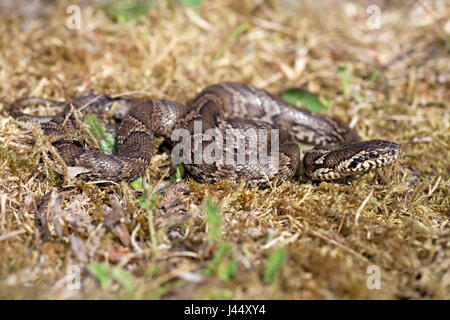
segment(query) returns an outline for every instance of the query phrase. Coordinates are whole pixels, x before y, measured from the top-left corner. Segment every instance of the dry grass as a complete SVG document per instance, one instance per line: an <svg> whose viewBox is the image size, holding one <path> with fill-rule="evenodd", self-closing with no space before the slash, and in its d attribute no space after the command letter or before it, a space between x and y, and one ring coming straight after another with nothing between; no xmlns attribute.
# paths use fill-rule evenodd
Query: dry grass
<svg viewBox="0 0 450 320"><path fill-rule="evenodd" d="M157 2L140 21L113 22L97 4L82 7L82 29L67 29L64 1L52 9L51 14L34 19L9 13L1 17L0 34L0 298L218 298L347 299L450 298L450 246L449 203L450 172L449 87L450 7L443 1L427 1L428 5L375 2L381 6L382 20L381 30L367 30L366 3L271 1L226 1L207 1L199 11L174 3ZM220 81L241 81L281 93L288 88L301 86L333 103L330 113L355 124L363 139L384 139L403 143L401 159L394 166L343 184L330 183L308 184L303 176L266 189L250 189L238 182L225 181L215 185L201 185L187 178L160 193L150 221L136 199L141 193L124 184L102 187L65 178L56 172L62 166L54 161L49 144L38 127L13 120L7 113L9 103L22 96L32 95L66 100L88 89L113 94L138 91L137 98L169 98L186 103L205 86ZM219 205L222 222L221 241L231 244L231 250L222 260L217 272L205 277L201 273L217 254L220 241L207 240L210 224L203 206L208 195ZM153 160L144 180L152 190L173 173L165 148ZM286 259L272 285L264 282L265 264L272 252L281 247L286 248ZM73 265L80 266L82 290L70 290L65 285L67 270ZM379 266L381 273L381 290L370 290L366 284L369 265ZM347 95L336 71L338 63L352 69ZM97 262L108 269L102 273L114 281L102 288L92 272ZM385 78L369 79L376 69L383 69ZM234 265L237 269L234 277L223 276ZM239 25L242 33L232 36ZM37 111L43 114L50 111L43 108Z"/></svg>

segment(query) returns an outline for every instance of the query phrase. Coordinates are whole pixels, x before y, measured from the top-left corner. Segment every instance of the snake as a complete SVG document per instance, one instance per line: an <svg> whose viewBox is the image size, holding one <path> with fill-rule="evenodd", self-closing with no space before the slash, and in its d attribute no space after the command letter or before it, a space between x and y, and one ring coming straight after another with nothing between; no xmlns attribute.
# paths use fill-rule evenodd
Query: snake
<svg viewBox="0 0 450 320"><path fill-rule="evenodd" d="M304 154L302 163L305 174L311 180L337 180L345 177L368 172L394 163L399 157L399 144L382 140L362 141L356 131L343 122L328 115L315 113L288 103L280 98L265 91L244 83L225 82L211 85L201 90L190 103L184 104L173 100L153 99L142 101L119 97L114 97L89 91L73 99L63 102L36 97L24 97L13 102L10 107L10 114L19 120L38 122L46 135L52 138L52 144L67 166L84 168L79 177L86 180L123 181L133 181L141 175L150 164L154 150L154 137L161 136L172 145L172 158L181 162L193 178L202 183L213 183L223 180L245 180L251 186L263 186L274 181L284 181L293 177L301 165L299 142L315 146ZM113 154L104 154L88 147L74 138L73 131L78 130L77 117L74 109L81 113L81 119L89 114L110 114L120 122L116 135ZM33 116L23 113L21 109L32 104L62 104L63 111L54 116ZM176 133L189 133L192 138L181 145L181 137L176 142ZM182 156L174 156L177 145L187 147ZM210 155L209 161L193 161L192 159L206 153Z"/></svg>

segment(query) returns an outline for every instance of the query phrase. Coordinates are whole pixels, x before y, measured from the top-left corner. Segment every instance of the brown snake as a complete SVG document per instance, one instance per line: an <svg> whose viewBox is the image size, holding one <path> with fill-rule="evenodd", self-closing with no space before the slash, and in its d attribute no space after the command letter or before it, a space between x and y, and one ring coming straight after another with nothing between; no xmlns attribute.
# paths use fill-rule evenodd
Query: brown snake
<svg viewBox="0 0 450 320"><path fill-rule="evenodd" d="M119 98L112 98L105 95L96 95L90 92L64 103L65 107L62 113L52 117L29 116L19 111L21 107L32 104L58 103L52 100L30 97L17 100L11 105L11 114L18 119L40 122L45 134L52 136L53 144L67 165L87 169L80 177L91 180L133 181L148 167L152 156L154 134L173 141L176 130L186 130L193 138L189 145L192 149L182 161L192 176L200 182L213 183L224 179L237 180L244 179L251 185L263 185L272 180L287 180L295 174L300 160L298 141L318 146L305 154L303 164L307 176L314 180L332 180L357 173L362 173L394 163L399 155L399 145L392 142L377 140L361 142L357 133L345 124L331 117L312 113L289 104L263 90L239 83L219 83L206 88L197 95L190 106L167 100L149 100L141 102ZM117 133L115 151L112 156L93 151L67 137L76 127L76 121L71 111L72 107L81 111L83 115L111 113L122 121ZM228 156L235 160L239 151L236 144L231 143L242 133L252 129L266 134L263 139L251 135L244 137L242 146L247 148L242 161L226 162ZM223 136L223 148L210 153L216 161L191 161L196 157L206 152L210 143L217 140L219 136ZM269 160L252 162L248 158L262 150L268 150ZM201 124L201 129L196 131L196 122ZM213 139L207 132L218 134ZM196 136L201 142L200 146L195 143ZM251 150L253 139L258 140ZM278 150L272 149L277 144Z"/></svg>

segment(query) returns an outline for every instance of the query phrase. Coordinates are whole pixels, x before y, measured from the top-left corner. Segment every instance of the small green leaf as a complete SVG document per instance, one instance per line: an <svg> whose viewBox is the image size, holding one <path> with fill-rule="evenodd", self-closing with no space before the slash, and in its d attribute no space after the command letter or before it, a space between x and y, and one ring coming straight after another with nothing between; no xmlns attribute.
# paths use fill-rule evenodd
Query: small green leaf
<svg viewBox="0 0 450 320"><path fill-rule="evenodd" d="M100 143L100 149L102 153L107 154L112 154L114 149L115 144L115 140L113 139L111 135L108 134Z"/></svg>
<svg viewBox="0 0 450 320"><path fill-rule="evenodd" d="M84 122L88 127L90 132L96 139L100 141L100 149L101 153L106 154L112 154L114 149L115 143L114 139L112 135L107 133L105 129L99 122L96 115L90 114L85 117Z"/></svg>
<svg viewBox="0 0 450 320"><path fill-rule="evenodd" d="M281 247L272 252L267 261L265 265L264 274L264 282L267 284L271 284L275 279L277 275L280 271L284 264L286 259L286 252L285 248Z"/></svg>
<svg viewBox="0 0 450 320"><path fill-rule="evenodd" d="M144 189L144 191L142 195L138 198L140 206L142 210L147 211L148 207L148 198L149 194L147 189Z"/></svg>
<svg viewBox="0 0 450 320"><path fill-rule="evenodd" d="M203 3L203 0L181 0L181 2L184 6L191 7L196 9L201 7Z"/></svg>
<svg viewBox="0 0 450 320"><path fill-rule="evenodd" d="M282 99L287 102L291 104L295 105L299 107L303 107L311 111L317 113L323 113L328 110L329 106L322 103L321 99L314 94L308 91L300 89L289 89L282 95Z"/></svg>
<svg viewBox="0 0 450 320"><path fill-rule="evenodd" d="M176 181L180 179L184 176L185 169L182 163L177 166L176 173L176 174L171 176L169 180L170 180L171 183L175 183Z"/></svg>
<svg viewBox="0 0 450 320"><path fill-rule="evenodd" d="M122 20L128 22L132 20L136 20L140 19L144 15L146 15L153 2L152 0L121 0L119 1L114 1L104 6L104 9L109 16L115 20Z"/></svg>
<svg viewBox="0 0 450 320"><path fill-rule="evenodd" d="M324 105L325 109L328 110L330 109L333 103L333 101L332 100L328 100L324 98L319 97L320 102Z"/></svg>
<svg viewBox="0 0 450 320"><path fill-rule="evenodd" d="M176 177L178 179L179 179L183 178L184 174L184 166L181 164L177 166Z"/></svg>
<svg viewBox="0 0 450 320"><path fill-rule="evenodd" d="M134 190L139 191L143 190L143 180L141 175L139 178L129 184L133 187Z"/></svg>
<svg viewBox="0 0 450 320"><path fill-rule="evenodd" d="M133 278L131 274L127 272L120 269L109 266L102 263L91 263L87 268L90 273L99 281L102 288L104 289L108 287L108 285L115 281L122 285L122 286L128 290L131 290L133 286Z"/></svg>
<svg viewBox="0 0 450 320"><path fill-rule="evenodd" d="M91 133L96 139L100 139L105 137L106 136L106 132L102 126L101 127L99 123L96 115L92 114L85 116L84 123L88 126Z"/></svg>
<svg viewBox="0 0 450 320"><path fill-rule="evenodd" d="M155 193L152 194L150 198L148 189L144 189L144 193L138 198L141 209L147 212L148 212L156 208L157 207L157 203L159 198L157 194Z"/></svg>
<svg viewBox="0 0 450 320"><path fill-rule="evenodd" d="M219 242L220 241L221 227L221 223L220 216L219 218L218 214L220 211L218 207L213 203L211 198L212 197L208 196L205 203L205 210L207 214L207 218L209 230L208 235L208 240L212 240L213 239Z"/></svg>
<svg viewBox="0 0 450 320"><path fill-rule="evenodd" d="M339 63L337 67L336 74L341 75L346 71L346 69L345 65L344 65L340 63Z"/></svg>

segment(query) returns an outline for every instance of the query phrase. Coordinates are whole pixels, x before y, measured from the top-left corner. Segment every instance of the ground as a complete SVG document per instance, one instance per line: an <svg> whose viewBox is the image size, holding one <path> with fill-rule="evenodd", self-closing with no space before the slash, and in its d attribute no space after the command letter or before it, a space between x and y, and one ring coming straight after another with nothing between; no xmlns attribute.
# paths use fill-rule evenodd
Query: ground
<svg viewBox="0 0 450 320"><path fill-rule="evenodd" d="M450 9L448 2L359 1L158 1L140 7L135 0L120 2L80 1L80 19L73 18L77 9L67 10L71 2L38 1L32 10L13 1L5 1L1 8L0 42L0 299L124 298L133 299L401 299L405 298L450 299L449 149ZM352 124L364 139L390 140L402 144L400 158L394 165L345 182L309 183L300 170L298 177L267 188L253 189L238 181L225 181L212 185L201 185L172 166L167 146L155 144L156 154L141 184L97 185L68 177L39 126L14 120L8 113L11 102L23 96L37 96L61 100L72 98L89 89L113 95L126 94L136 99L165 98L188 103L204 86L221 81L245 82L279 95L291 88L302 88L321 98L328 107L327 113ZM53 108L26 109L33 114L56 113ZM302 155L308 147L301 144Z"/></svg>

